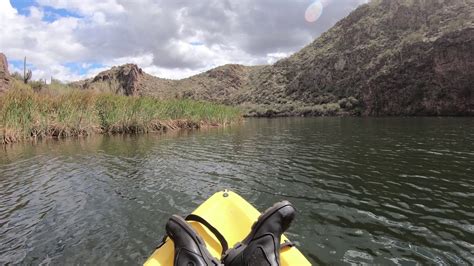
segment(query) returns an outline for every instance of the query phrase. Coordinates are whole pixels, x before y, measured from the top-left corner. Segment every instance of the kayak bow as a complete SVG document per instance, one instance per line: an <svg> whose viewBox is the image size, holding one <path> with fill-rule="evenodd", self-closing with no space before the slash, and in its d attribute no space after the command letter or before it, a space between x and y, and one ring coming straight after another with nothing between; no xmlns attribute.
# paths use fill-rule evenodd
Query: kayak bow
<svg viewBox="0 0 474 266"><path fill-rule="evenodd" d="M227 190L216 193L199 206L192 214L189 223L204 240L208 249L212 256L221 259L222 249L222 239L212 232L215 228L225 240L230 248L243 239L249 234L252 224L258 219L260 212L248 202L237 194ZM162 243L147 260L144 266L173 265L174 253L174 245L171 239L166 238L165 242ZM283 266L296 265L300 266L311 265L310 263L297 248L291 245L283 245L280 255L281 265ZM201 222L196 221L196 217L201 218L206 221L211 225L210 229ZM283 234L282 239L282 243L288 243L289 241Z"/></svg>

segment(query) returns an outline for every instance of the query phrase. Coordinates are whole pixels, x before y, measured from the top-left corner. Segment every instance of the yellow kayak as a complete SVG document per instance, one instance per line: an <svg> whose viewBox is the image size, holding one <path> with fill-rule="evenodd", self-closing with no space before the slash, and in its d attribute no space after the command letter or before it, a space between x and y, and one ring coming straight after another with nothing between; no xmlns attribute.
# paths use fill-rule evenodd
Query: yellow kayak
<svg viewBox="0 0 474 266"><path fill-rule="evenodd" d="M233 247L235 244L245 238L250 232L252 224L258 219L260 212L249 203L237 194L229 191L221 191L213 195L196 209L192 214L199 216L210 223L214 228L218 230L228 243L229 248ZM174 257L174 245L171 239L167 238L165 242L148 258L144 265L147 266L156 266L160 265L167 266L172 266ZM204 240L211 255L219 259L221 258L222 248L220 243L214 233L200 223L195 221L189 221L189 223ZM280 255L281 265L297 265L299 266L312 265L295 246L288 246L281 249ZM282 243L288 240L283 234Z"/></svg>

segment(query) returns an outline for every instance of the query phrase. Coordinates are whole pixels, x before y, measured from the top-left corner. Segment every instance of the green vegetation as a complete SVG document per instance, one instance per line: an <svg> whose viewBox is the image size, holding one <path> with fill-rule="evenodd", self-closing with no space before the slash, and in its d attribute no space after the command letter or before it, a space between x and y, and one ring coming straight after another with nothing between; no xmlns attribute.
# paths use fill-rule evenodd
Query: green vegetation
<svg viewBox="0 0 474 266"><path fill-rule="evenodd" d="M14 80L12 88L0 97L0 142L9 143L27 139L33 139L51 137L83 136L95 133L143 133L182 128L198 128L202 126L210 126L225 125L240 120L241 116L239 109L222 105L188 100L160 100L150 97L130 97L72 89L65 85L46 86L36 93L31 86Z"/></svg>
<svg viewBox="0 0 474 266"><path fill-rule="evenodd" d="M245 116L254 117L274 117L297 116L349 116L360 115L361 110L359 101L353 97L343 98L336 103L331 102L312 105L308 105L302 102L294 102L275 104L262 104L264 105L246 104L242 106L245 111Z"/></svg>

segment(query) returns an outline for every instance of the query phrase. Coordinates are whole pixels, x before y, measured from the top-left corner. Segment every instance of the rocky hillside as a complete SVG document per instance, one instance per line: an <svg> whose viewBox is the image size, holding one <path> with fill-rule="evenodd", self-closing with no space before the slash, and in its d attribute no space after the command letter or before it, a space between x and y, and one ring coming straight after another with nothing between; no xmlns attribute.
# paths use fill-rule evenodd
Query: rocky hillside
<svg viewBox="0 0 474 266"><path fill-rule="evenodd" d="M400 1L384 0L374 1L360 7L311 44L289 58L285 59L266 69L260 74L259 83L241 97L242 101L256 102L297 101L313 104L332 102L352 96L359 100L364 114L377 115L458 115L474 113L474 16L474 2L458 0L452 1ZM265 95L256 99L253 95Z"/></svg>
<svg viewBox="0 0 474 266"><path fill-rule="evenodd" d="M144 73L134 65L125 65L102 73L93 79L83 83L82 88L104 89L128 95L146 94L161 97L184 97L244 106L250 115L327 115L350 114L379 115L474 115L474 0L374 0L361 6L305 48L290 57L268 66L247 67L239 65L225 65L186 79L175 81L156 78Z"/></svg>

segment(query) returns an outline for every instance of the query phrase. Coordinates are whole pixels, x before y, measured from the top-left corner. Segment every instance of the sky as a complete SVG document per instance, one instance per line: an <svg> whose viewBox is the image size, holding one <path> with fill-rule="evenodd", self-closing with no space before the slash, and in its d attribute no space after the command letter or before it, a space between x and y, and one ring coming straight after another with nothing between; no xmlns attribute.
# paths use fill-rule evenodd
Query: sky
<svg viewBox="0 0 474 266"><path fill-rule="evenodd" d="M33 70L33 79L45 79L49 81L51 77L64 81L72 81L91 77L112 66L128 63L136 63L146 72L162 78L177 79L187 77L224 64L232 63L248 65L269 64L288 56L307 45L366 0L161 0L0 0L0 49L8 58L10 72L23 71L23 58L27 56L27 67Z"/></svg>

